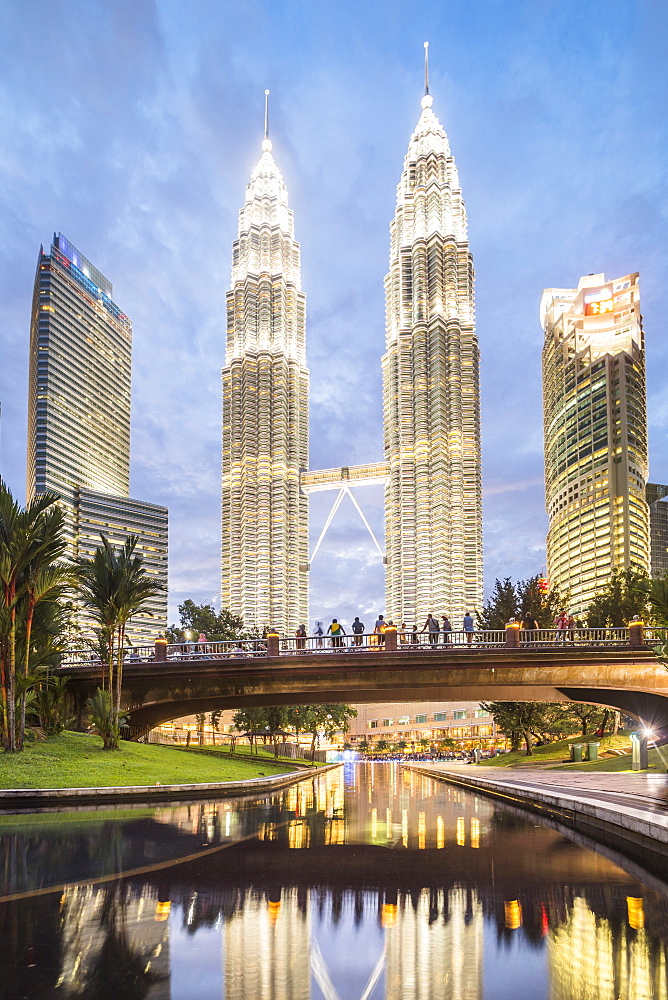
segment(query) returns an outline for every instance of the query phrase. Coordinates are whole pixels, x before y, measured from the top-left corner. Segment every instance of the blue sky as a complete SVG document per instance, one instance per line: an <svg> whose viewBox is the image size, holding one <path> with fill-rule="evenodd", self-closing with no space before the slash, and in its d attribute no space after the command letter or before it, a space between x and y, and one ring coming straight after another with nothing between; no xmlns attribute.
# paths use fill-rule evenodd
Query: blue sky
<svg viewBox="0 0 668 1000"><path fill-rule="evenodd" d="M667 210L668 7L663 0L458 0L423 4L353 0L247 0L5 0L0 9L0 309L0 400L2 407L0 470L18 496L24 497L28 342L32 286L38 248L59 229L113 282L115 299L134 325L132 496L170 507L170 602L174 613L180 600L211 601L219 589L220 370L224 362L225 302L238 210L262 140L264 88L271 89L270 128L276 160L287 183L302 251L311 389L311 469L382 459L380 358L384 349L384 279L389 255L388 231L407 142L421 110L423 41L430 40L430 80L435 110L448 132L467 206L476 273L477 328L481 351L485 564L487 593L497 576L527 577L542 570L546 525L543 491L539 302L543 287L576 285L580 275L604 270L609 277L639 270L646 340L651 480L668 482ZM311 617L369 617L383 609L383 569L365 529L347 501L312 567ZM374 529L382 533L382 491L357 491ZM316 539L334 495L320 495L311 505L311 532Z"/></svg>

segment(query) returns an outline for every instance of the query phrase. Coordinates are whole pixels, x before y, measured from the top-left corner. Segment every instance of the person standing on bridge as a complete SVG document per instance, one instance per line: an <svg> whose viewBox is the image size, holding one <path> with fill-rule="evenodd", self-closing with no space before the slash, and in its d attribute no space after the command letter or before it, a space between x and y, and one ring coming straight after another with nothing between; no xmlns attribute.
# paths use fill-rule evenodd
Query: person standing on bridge
<svg viewBox="0 0 668 1000"><path fill-rule="evenodd" d="M295 633L296 639L296 647L297 651L304 651L306 646L306 642L307 634L305 625L301 623L298 627Z"/></svg>
<svg viewBox="0 0 668 1000"><path fill-rule="evenodd" d="M555 641L561 640L565 642L568 635L568 630L569 620L564 609L563 609L554 621L554 626L556 630Z"/></svg>
<svg viewBox="0 0 668 1000"><path fill-rule="evenodd" d="M342 636L347 634L335 617L327 630L327 634L331 634L332 647L342 647Z"/></svg>
<svg viewBox="0 0 668 1000"><path fill-rule="evenodd" d="M433 645L437 644L440 628L438 619L434 617L433 613L430 613L423 627L422 632L428 631L429 635L429 643Z"/></svg>
<svg viewBox="0 0 668 1000"><path fill-rule="evenodd" d="M377 643L381 646L384 642L384 635L386 627L386 623L383 614L379 614L379 615L374 627L374 632L377 636Z"/></svg>
<svg viewBox="0 0 668 1000"><path fill-rule="evenodd" d="M465 632L468 645L472 644L474 629L474 621L468 610L466 612L463 619L463 631Z"/></svg>
<svg viewBox="0 0 668 1000"><path fill-rule="evenodd" d="M354 636L353 642L356 647L362 645L362 639L365 629L364 623L361 622L358 616L356 616L351 626L352 632Z"/></svg>
<svg viewBox="0 0 668 1000"><path fill-rule="evenodd" d="M524 641L531 643L534 641L535 637L531 635L531 633L537 631L539 626L535 618L528 612L523 618L521 622L521 629L529 634L524 637Z"/></svg>
<svg viewBox="0 0 668 1000"><path fill-rule="evenodd" d="M443 638L443 644L447 646L450 644L450 638L452 631L452 626L448 617L444 614L442 617L441 627L441 631Z"/></svg>

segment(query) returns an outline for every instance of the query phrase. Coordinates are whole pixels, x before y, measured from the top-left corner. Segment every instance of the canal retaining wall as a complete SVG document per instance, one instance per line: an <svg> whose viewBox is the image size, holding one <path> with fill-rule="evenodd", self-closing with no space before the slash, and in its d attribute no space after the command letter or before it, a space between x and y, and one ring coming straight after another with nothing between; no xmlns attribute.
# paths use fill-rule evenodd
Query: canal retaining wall
<svg viewBox="0 0 668 1000"><path fill-rule="evenodd" d="M317 777L332 769L341 765L337 763L311 769L282 774L239 781L182 784L53 789L0 789L0 811L15 812L43 807L74 805L85 807L111 803L156 804L161 802L190 800L194 801L206 798L237 798L270 795L282 788L298 782Z"/></svg>

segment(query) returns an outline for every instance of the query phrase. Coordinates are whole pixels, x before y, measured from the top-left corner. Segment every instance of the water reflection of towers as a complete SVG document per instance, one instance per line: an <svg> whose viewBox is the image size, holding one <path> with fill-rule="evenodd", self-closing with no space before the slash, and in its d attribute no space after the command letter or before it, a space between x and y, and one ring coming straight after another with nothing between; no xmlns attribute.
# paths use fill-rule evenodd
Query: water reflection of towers
<svg viewBox="0 0 668 1000"><path fill-rule="evenodd" d="M548 959L551 988L550 1000L570 1000L574 997L582 997L588 1000L666 1000L668 996L668 986L665 947L648 937L642 923L642 901L629 899L629 921L615 927L610 920L596 915L582 897L574 900L564 924L555 929L548 939Z"/></svg>
<svg viewBox="0 0 668 1000"><path fill-rule="evenodd" d="M476 895L463 889L455 889L448 893L423 891L417 899L402 898L396 918L386 930L385 945L385 1000L402 1000L408 996L413 1000L478 1000L482 995L483 920L482 907Z"/></svg>
<svg viewBox="0 0 668 1000"><path fill-rule="evenodd" d="M225 926L223 940L223 962L226 1000L310 1000L310 923L304 908L300 904L297 889L279 891L268 898L259 895L247 897L243 908L235 913Z"/></svg>
<svg viewBox="0 0 668 1000"><path fill-rule="evenodd" d="M433 1000L478 1000L482 995L483 920L482 907L475 894L460 888L447 893L425 891L412 895L403 894L384 899L372 893L346 894L338 899L330 893L326 901L314 890L309 893L307 905L296 889L284 889L273 895L246 895L242 908L228 918L223 935L223 962L226 1000L310 1000L312 974L324 994L334 1000L338 995L313 930L319 917L324 917L327 903L331 904L332 916L353 902L356 917L361 918L367 908L376 911L384 929L384 952L379 963L384 973L384 1000ZM377 980L378 976L370 966L370 976Z"/></svg>

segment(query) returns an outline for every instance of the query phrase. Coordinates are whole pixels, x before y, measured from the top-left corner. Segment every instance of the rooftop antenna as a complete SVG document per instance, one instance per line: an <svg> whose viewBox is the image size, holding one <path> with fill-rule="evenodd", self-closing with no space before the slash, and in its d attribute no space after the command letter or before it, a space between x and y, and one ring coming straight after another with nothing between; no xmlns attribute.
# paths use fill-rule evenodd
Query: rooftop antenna
<svg viewBox="0 0 668 1000"><path fill-rule="evenodd" d="M264 128L264 139L262 145L263 151L269 152L272 148L272 144L268 134L268 100L270 92L268 89L265 89L265 105Z"/></svg>
<svg viewBox="0 0 668 1000"><path fill-rule="evenodd" d="M424 77L425 81L424 86L424 95L421 102L422 109L426 109L431 107L433 100L429 92L429 68L428 59L429 41L424 41Z"/></svg>

